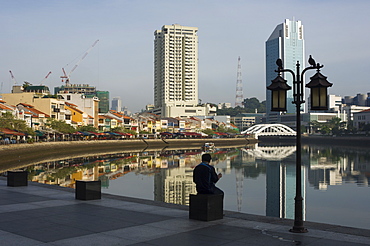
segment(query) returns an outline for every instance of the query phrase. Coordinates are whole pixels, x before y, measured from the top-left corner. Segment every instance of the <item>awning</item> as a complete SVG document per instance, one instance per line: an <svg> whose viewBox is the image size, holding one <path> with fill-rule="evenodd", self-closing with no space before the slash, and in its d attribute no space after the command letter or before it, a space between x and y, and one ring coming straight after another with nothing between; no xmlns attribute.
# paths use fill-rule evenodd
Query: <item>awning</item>
<svg viewBox="0 0 370 246"><path fill-rule="evenodd" d="M7 128L0 128L0 133L3 135L13 135L20 136L24 136L27 134L13 130L11 130Z"/></svg>

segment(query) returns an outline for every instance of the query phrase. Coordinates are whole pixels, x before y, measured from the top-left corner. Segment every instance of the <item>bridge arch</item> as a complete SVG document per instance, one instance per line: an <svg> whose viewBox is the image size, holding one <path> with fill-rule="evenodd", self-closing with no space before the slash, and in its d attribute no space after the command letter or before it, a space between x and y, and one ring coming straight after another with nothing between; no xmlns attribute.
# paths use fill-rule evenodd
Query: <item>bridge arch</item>
<svg viewBox="0 0 370 246"><path fill-rule="evenodd" d="M247 134L252 135L256 138L258 138L258 136L296 136L296 131L285 125L281 124L258 124L249 128L242 132L240 133L243 134Z"/></svg>

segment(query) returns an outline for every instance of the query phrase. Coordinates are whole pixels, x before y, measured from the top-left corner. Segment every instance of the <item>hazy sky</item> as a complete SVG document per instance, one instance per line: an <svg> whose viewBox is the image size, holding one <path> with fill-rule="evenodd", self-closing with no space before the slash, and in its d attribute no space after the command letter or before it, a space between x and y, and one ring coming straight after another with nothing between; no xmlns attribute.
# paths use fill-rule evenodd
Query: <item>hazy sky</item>
<svg viewBox="0 0 370 246"><path fill-rule="evenodd" d="M188 0L184 1L172 0L25 0L0 0L0 93L10 93L13 83L8 70L12 71L18 84L28 81L35 85L40 84L49 71L53 72L43 83L53 91L53 87L61 85L62 66L68 73L94 42L100 40L71 75L71 83L94 85L99 90L110 92L110 97L120 96L124 105L134 112L138 111L153 102L153 51L154 31L165 25L176 24L199 27L199 97L202 101L215 103L231 102L234 107L236 90L238 56L241 57L243 92L244 98L257 97L260 101L265 100L265 42L277 25L288 19L301 20L304 28L306 55L312 54L316 61L324 65L322 72L333 84L328 93L343 96L369 92L370 45L370 0L262 0Z"/></svg>

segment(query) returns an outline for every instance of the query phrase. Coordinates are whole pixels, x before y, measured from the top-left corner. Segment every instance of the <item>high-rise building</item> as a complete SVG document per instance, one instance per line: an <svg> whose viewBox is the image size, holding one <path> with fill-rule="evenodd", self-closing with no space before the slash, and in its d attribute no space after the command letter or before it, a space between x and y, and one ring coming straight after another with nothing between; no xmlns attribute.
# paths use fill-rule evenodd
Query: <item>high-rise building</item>
<svg viewBox="0 0 370 246"><path fill-rule="evenodd" d="M267 40L265 45L266 51L266 86L270 86L271 82L277 75L275 71L277 68L276 61L279 57L282 59L284 68L296 71L296 64L298 60L301 68L305 67L304 57L305 55L304 45L303 26L300 20L298 21L286 19L283 23L278 25ZM289 90L287 93L287 113L295 113L295 105L292 104L293 98L293 90ZM271 116L271 91L266 89L266 113ZM293 87L293 76L289 73L282 73L282 75L289 85Z"/></svg>
<svg viewBox="0 0 370 246"><path fill-rule="evenodd" d="M99 99L99 113L107 113L109 110L109 91L96 91L96 95Z"/></svg>
<svg viewBox="0 0 370 246"><path fill-rule="evenodd" d="M111 110L120 111L118 112L122 111L122 101L120 97L115 97L112 99Z"/></svg>
<svg viewBox="0 0 370 246"><path fill-rule="evenodd" d="M154 33L155 38L154 43L154 104L159 114L165 117L196 115L199 113L198 100L198 44L197 27L190 27L175 24L171 25L164 25L161 30L156 30Z"/></svg>

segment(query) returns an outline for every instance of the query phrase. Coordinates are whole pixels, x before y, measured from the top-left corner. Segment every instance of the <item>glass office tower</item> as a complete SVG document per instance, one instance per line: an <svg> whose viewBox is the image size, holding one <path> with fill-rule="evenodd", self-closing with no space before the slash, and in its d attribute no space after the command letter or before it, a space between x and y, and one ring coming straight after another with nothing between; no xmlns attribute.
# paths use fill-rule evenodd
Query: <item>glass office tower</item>
<svg viewBox="0 0 370 246"><path fill-rule="evenodd" d="M282 24L277 25L277 26L270 36L265 45L266 53L266 86L270 86L271 82L277 75L275 71L277 68L276 61L279 57L282 59L284 68L293 70L296 73L296 64L298 60L301 68L305 68L304 57L305 57L304 46L303 26L300 20L298 21L286 19ZM293 90L289 90L287 94L287 113L295 113L295 104L292 104L293 98ZM266 89L266 107L268 118L274 118L270 116L277 113L275 112L271 112L271 91ZM293 76L289 73L283 73L282 75L289 85L293 87ZM304 108L303 105L301 110Z"/></svg>

